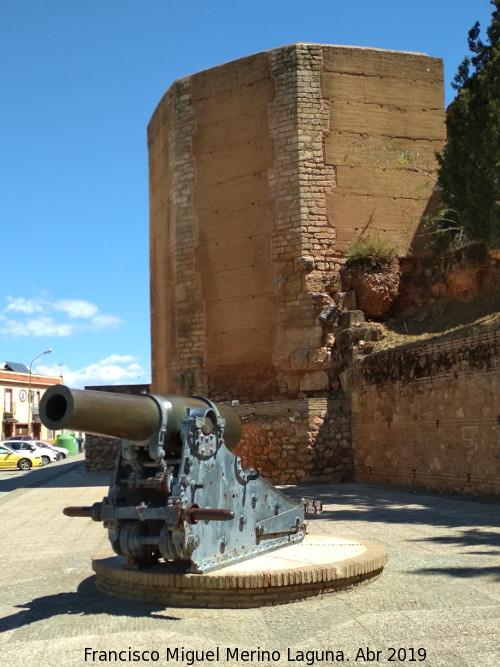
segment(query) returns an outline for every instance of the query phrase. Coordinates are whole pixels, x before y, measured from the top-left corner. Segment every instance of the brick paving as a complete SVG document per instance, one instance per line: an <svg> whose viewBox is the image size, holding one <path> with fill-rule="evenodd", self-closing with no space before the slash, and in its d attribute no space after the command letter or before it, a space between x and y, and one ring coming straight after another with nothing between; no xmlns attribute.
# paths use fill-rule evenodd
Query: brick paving
<svg viewBox="0 0 500 667"><path fill-rule="evenodd" d="M301 667L308 664L365 664L393 665L419 662L427 667L498 667L500 659L500 505L351 483L301 486L287 489L292 495L322 498L325 510L321 516L310 521L309 533L361 537L384 544L390 558L382 576L376 581L347 591L276 607L249 609L203 609L164 607L116 600L95 591L91 555L107 547L107 535L102 526L87 519L68 518L62 515L63 506L91 504L106 494L109 473L84 473L81 456L63 464L13 478L5 472L0 473L1 540L0 545L0 665L5 667L123 663L174 665L201 664L251 664Z"/></svg>

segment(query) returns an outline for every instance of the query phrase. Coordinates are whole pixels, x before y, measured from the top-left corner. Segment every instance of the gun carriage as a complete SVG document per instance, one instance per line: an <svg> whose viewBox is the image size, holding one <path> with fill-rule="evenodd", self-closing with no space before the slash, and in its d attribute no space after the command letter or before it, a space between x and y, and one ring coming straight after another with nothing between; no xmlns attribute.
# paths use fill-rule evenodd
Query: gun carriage
<svg viewBox="0 0 500 667"><path fill-rule="evenodd" d="M51 387L43 396L40 405L40 419L50 429L57 430L65 428L122 439L121 445L108 495L90 507L67 507L64 513L71 517L81 516L104 522L114 552L127 557L129 567L141 567L162 559L190 572L203 573L300 541L305 537L305 501L297 502L289 498L260 476L256 469L242 467L240 458L232 453L241 438L241 422L235 412L227 406L201 397L182 397L170 395L133 395L84 390L73 390L61 385ZM314 503L308 508L316 513L321 508Z"/></svg>

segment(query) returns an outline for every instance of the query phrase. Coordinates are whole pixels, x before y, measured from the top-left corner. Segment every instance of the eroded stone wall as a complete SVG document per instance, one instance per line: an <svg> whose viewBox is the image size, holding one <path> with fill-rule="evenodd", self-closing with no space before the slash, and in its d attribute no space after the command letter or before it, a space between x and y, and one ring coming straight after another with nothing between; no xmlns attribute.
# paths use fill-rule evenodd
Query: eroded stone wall
<svg viewBox="0 0 500 667"><path fill-rule="evenodd" d="M86 434L85 445L85 467L87 472L107 471L106 470L112 471L115 467L117 456L120 450L121 444L121 440L114 438L106 438L101 436Z"/></svg>
<svg viewBox="0 0 500 667"><path fill-rule="evenodd" d="M354 479L361 482L389 484L445 492L479 495L499 495L500 489L500 330L496 329L471 336L380 352L367 358L346 376L346 384L351 392L352 426L352 441L354 461Z"/></svg>
<svg viewBox="0 0 500 667"><path fill-rule="evenodd" d="M418 308L441 299L451 299L459 301L469 301L477 297L495 293L500 287L500 253L496 251L488 251L484 245L478 243L456 251L424 258L412 257L404 258L400 263L401 278L399 284L399 293L394 305L394 312L402 313L411 308Z"/></svg>
<svg viewBox="0 0 500 667"><path fill-rule="evenodd" d="M233 453L241 457L243 466L250 466L259 470L265 478L274 483L287 483L341 481L352 478L352 457L350 437L350 420L349 399L324 399L314 398L241 405L234 408L242 420L242 435L240 443Z"/></svg>

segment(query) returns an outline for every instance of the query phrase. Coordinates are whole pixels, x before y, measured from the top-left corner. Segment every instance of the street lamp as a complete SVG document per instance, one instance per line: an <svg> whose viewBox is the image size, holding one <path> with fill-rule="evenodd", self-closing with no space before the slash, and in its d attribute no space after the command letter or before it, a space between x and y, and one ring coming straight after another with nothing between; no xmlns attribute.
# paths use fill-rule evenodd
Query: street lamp
<svg viewBox="0 0 500 667"><path fill-rule="evenodd" d="M49 348L35 357L31 362L29 368L29 378L28 401L28 435L31 435L32 410L32 394L31 390L32 380L32 366L35 361L40 357L53 351Z"/></svg>

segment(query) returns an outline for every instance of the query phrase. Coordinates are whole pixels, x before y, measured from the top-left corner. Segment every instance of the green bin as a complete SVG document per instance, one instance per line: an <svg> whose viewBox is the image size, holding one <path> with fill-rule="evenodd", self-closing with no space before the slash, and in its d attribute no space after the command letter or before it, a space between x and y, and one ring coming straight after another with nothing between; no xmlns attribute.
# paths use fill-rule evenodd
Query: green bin
<svg viewBox="0 0 500 667"><path fill-rule="evenodd" d="M66 448L68 451L69 456L75 455L78 453L78 449L76 441L74 436L70 434L64 433L58 435L56 439L56 446Z"/></svg>

